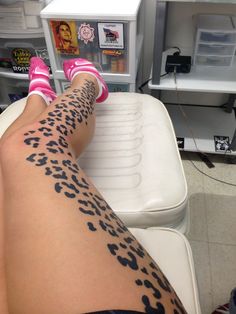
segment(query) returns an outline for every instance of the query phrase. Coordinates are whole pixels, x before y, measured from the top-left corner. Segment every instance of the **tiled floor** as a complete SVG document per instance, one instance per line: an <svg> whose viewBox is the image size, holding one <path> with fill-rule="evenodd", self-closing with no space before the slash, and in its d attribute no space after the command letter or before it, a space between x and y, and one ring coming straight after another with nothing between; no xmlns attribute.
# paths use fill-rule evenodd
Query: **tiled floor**
<svg viewBox="0 0 236 314"><path fill-rule="evenodd" d="M190 215L191 217L190 230L187 236L190 242L193 253L198 282L202 314L210 314L216 306L227 302L231 291L236 285L236 186L231 186L214 181L196 170L189 160L190 158L198 168L210 175L219 179L236 184L236 164L228 164L222 156L209 155L216 168L209 169L194 153L183 153L182 158L189 189Z"/></svg>

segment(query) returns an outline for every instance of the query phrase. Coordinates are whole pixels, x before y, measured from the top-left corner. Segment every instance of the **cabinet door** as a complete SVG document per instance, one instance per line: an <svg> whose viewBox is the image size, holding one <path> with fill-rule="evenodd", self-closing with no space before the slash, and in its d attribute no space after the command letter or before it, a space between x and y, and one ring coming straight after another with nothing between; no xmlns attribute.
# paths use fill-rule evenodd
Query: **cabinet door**
<svg viewBox="0 0 236 314"><path fill-rule="evenodd" d="M127 22L94 21L78 20L51 20L49 23L50 30L52 34L53 41L54 55L56 59L56 65L58 70L62 70L62 64L64 60L74 58L84 58L94 63L97 68L100 72L120 74L128 73L128 35L129 23Z"/></svg>

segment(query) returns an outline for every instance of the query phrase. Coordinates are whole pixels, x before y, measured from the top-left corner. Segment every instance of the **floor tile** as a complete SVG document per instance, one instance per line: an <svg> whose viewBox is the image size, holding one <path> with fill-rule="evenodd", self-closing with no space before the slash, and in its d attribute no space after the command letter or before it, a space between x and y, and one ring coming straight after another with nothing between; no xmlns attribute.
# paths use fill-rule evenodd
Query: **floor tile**
<svg viewBox="0 0 236 314"><path fill-rule="evenodd" d="M203 187L204 181L203 175L195 169L193 165L189 159L183 158L182 157L182 161L185 174L187 182L188 187L189 197L193 194L204 191ZM201 169L202 165L202 163L198 160L193 160L194 164ZM192 160L192 156L190 159Z"/></svg>
<svg viewBox="0 0 236 314"><path fill-rule="evenodd" d="M197 194L192 194L189 199L190 221L190 229L188 235L187 233L187 238L191 240L203 241L207 242L208 240L207 225L206 213L205 202L205 197L204 193L195 193Z"/></svg>
<svg viewBox="0 0 236 314"><path fill-rule="evenodd" d="M219 244L215 244L209 243L209 249L211 268L212 287L213 299L213 308L216 308L217 306L228 302L230 295L231 290L236 286L236 246L227 245Z"/></svg>
<svg viewBox="0 0 236 314"><path fill-rule="evenodd" d="M213 179L206 176L204 176L204 186L205 192L209 194L210 193L221 195L225 195L236 196L236 165L234 164L229 164L224 162L223 158L221 163L217 158L217 162L215 162L213 158L212 160L214 164L215 166L216 167L209 169L204 164L202 169L204 172L212 177L235 185L235 186L230 185L219 182ZM218 157L213 157L216 158Z"/></svg>
<svg viewBox="0 0 236 314"><path fill-rule="evenodd" d="M195 267L198 284L200 301L202 314L210 314L212 310L212 295L211 278L210 265L208 245L206 242L194 241L191 240L190 243L192 249Z"/></svg>
<svg viewBox="0 0 236 314"><path fill-rule="evenodd" d="M209 242L212 242L224 244L229 244L236 245L236 195L234 196L207 194L206 197L206 214L207 220L208 236Z"/></svg>

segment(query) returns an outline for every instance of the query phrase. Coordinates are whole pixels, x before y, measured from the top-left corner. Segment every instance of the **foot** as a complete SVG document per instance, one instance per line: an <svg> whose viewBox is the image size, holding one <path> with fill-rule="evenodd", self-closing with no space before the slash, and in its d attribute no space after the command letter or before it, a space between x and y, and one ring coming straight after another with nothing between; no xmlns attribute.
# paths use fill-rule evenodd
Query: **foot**
<svg viewBox="0 0 236 314"><path fill-rule="evenodd" d="M105 101L108 96L108 88L104 80L92 63L85 59L79 58L75 58L77 59L72 59L64 61L63 66L64 72L67 79L72 82L73 80L78 74L83 73L87 73L94 76L96 78L99 88L99 92L95 102L100 103L104 101Z"/></svg>
<svg viewBox="0 0 236 314"><path fill-rule="evenodd" d="M49 104L57 97L55 93L51 87L49 81L50 76L48 67L43 61L43 60L38 57L32 57L30 60L29 78L30 82L29 87L29 95L36 94L40 95L45 100L47 104Z"/></svg>

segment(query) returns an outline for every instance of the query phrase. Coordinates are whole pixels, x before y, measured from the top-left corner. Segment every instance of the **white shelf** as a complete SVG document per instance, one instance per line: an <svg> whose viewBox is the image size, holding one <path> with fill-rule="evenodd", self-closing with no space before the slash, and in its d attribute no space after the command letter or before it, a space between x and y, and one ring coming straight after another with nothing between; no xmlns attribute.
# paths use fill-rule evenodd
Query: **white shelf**
<svg viewBox="0 0 236 314"><path fill-rule="evenodd" d="M177 89L183 91L202 92L225 93L236 93L236 59L233 64L231 67L225 67L217 66L219 67L205 66L192 66L190 73L185 74L181 73L177 73L176 76ZM176 90L176 87L173 73L171 73L161 78L159 85L153 84L151 80L148 85L150 89L159 90ZM165 69L166 57L167 53L164 51L162 59L162 73L165 73Z"/></svg>
<svg viewBox="0 0 236 314"><path fill-rule="evenodd" d="M215 147L214 136L224 136L229 137L231 143L235 130L236 120L234 111L231 113L226 113L220 108L188 106L181 105L187 117L187 122L181 111L179 106L175 105L166 105L168 111L172 120L175 130L176 136L180 138L184 138L184 150L189 151L195 151L199 150L203 152L210 153L220 153L224 155L225 151L216 151ZM231 153L228 152L227 154L236 155L236 151L231 151ZM196 139L197 148L194 142L193 137Z"/></svg>
<svg viewBox="0 0 236 314"><path fill-rule="evenodd" d="M127 21L136 20L136 16L141 2L141 0L120 0L118 5L113 4L108 0L98 0L100 1L88 0L84 1L84 0L57 0L50 3L41 11L40 16L44 19L49 18L72 19L98 20L119 21Z"/></svg>
<svg viewBox="0 0 236 314"><path fill-rule="evenodd" d="M29 76L28 77L28 73L16 73L14 72L10 69L8 69L0 68L0 78L7 78L23 80L28 80ZM54 76L50 75L50 79L53 79L53 77Z"/></svg>
<svg viewBox="0 0 236 314"><path fill-rule="evenodd" d="M209 4L213 3L220 4L235 4L235 0L158 0L158 2L177 2L182 3L180 2L187 3L204 3Z"/></svg>
<svg viewBox="0 0 236 314"><path fill-rule="evenodd" d="M112 83L112 82L123 83L133 83L133 80L131 75L127 73L127 74L109 73L104 73L102 72L101 74L105 81ZM55 79L58 80L66 80L63 70L56 70L55 75Z"/></svg>
<svg viewBox="0 0 236 314"><path fill-rule="evenodd" d="M11 69L8 69L0 68L0 77L3 78L10 78L14 79L27 80L28 78L28 74L18 73L13 72Z"/></svg>
<svg viewBox="0 0 236 314"><path fill-rule="evenodd" d="M44 33L42 28L37 28L39 29L29 29L21 30L1 30L0 33L0 38L2 38L11 39L9 38L16 39L35 38L40 38L44 37Z"/></svg>

